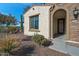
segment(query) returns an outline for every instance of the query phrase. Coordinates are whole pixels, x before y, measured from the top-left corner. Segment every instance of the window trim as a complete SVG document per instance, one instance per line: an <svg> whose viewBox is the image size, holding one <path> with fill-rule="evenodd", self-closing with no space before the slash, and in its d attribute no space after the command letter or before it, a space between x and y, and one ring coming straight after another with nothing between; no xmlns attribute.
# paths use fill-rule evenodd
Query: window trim
<svg viewBox="0 0 79 59"><path fill-rule="evenodd" d="M29 16L29 18L35 16L39 16L41 14L39 13L37 14L36 14Z"/></svg>
<svg viewBox="0 0 79 59"><path fill-rule="evenodd" d="M40 32L38 27L38 29L31 28L30 22L30 18L35 16L39 16L41 14L39 13L31 16L29 16L29 31L34 32ZM39 26L39 25L38 24L38 26Z"/></svg>

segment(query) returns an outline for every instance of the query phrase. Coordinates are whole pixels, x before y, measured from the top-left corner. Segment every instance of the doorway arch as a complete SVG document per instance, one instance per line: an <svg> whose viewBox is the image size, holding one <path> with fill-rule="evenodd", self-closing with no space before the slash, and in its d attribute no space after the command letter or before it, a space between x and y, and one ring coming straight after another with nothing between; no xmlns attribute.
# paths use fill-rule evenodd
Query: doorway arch
<svg viewBox="0 0 79 59"><path fill-rule="evenodd" d="M55 11L53 15L53 38L60 36L66 33L66 11L63 9L59 9Z"/></svg>

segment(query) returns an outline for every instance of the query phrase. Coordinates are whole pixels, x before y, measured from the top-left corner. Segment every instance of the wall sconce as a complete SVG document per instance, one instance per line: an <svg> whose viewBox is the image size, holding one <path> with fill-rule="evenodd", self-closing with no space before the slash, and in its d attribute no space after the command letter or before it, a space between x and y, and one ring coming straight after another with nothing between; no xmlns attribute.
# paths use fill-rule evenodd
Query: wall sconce
<svg viewBox="0 0 79 59"><path fill-rule="evenodd" d="M35 10L35 8L32 9Z"/></svg>
<svg viewBox="0 0 79 59"><path fill-rule="evenodd" d="M76 21L77 20L78 20L79 13L79 9L75 8L73 11L73 15Z"/></svg>

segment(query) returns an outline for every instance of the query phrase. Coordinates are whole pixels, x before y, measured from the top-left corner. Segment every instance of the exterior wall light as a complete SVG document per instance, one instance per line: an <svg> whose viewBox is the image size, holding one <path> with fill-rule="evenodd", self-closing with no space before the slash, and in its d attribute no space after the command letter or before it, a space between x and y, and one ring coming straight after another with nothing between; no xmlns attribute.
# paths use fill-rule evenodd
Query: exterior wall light
<svg viewBox="0 0 79 59"><path fill-rule="evenodd" d="M32 9L35 10L35 8Z"/></svg>
<svg viewBox="0 0 79 59"><path fill-rule="evenodd" d="M73 15L76 21L77 20L78 20L79 13L79 9L75 8L73 11Z"/></svg>

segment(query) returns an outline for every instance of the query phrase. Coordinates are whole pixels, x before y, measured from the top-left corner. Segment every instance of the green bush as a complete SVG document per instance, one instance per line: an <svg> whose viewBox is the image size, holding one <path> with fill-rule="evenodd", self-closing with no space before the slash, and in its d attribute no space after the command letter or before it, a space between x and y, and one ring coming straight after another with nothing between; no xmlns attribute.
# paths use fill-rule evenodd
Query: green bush
<svg viewBox="0 0 79 59"><path fill-rule="evenodd" d="M46 39L45 39L43 40L42 40L41 44L44 46L49 46L51 43L52 42Z"/></svg>
<svg viewBox="0 0 79 59"><path fill-rule="evenodd" d="M46 39L43 35L35 34L32 38L32 40L40 45L47 46L51 43L50 41Z"/></svg>
<svg viewBox="0 0 79 59"><path fill-rule="evenodd" d="M33 41L39 44L40 46L43 39L44 41L44 36L37 34L32 37Z"/></svg>
<svg viewBox="0 0 79 59"><path fill-rule="evenodd" d="M6 31L6 27L4 26L0 26L0 32Z"/></svg>
<svg viewBox="0 0 79 59"><path fill-rule="evenodd" d="M17 29L17 27L13 26L9 26L7 30L9 33L15 33L15 32Z"/></svg>

